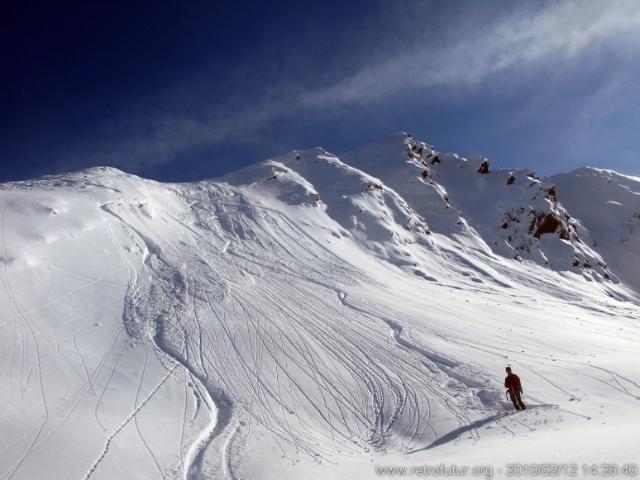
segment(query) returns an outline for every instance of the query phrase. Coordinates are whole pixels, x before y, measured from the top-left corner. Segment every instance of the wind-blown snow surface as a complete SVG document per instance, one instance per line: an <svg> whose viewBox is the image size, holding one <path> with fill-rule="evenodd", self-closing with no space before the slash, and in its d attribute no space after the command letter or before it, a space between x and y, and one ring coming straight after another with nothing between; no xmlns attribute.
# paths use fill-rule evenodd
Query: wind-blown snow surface
<svg viewBox="0 0 640 480"><path fill-rule="evenodd" d="M487 171L482 157L467 160L439 153L403 134L338 158L320 149L296 152L236 172L220 180L189 184L161 184L105 168L1 186L0 321L0 479L72 478L374 478L376 466L450 463L504 466L507 462L637 462L640 395L638 279L640 180L588 168L542 182L529 172ZM522 377L528 411L514 414L504 396L503 373L507 363Z"/></svg>

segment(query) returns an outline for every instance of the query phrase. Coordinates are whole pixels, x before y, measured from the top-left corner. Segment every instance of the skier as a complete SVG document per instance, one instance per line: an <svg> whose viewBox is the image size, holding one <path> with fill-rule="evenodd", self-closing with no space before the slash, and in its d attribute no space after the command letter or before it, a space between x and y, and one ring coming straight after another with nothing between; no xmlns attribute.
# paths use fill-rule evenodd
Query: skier
<svg viewBox="0 0 640 480"><path fill-rule="evenodd" d="M523 391L519 377L516 374L512 373L511 367L506 367L507 376L504 384L508 391L511 400L516 410L525 410L526 408L521 398Z"/></svg>

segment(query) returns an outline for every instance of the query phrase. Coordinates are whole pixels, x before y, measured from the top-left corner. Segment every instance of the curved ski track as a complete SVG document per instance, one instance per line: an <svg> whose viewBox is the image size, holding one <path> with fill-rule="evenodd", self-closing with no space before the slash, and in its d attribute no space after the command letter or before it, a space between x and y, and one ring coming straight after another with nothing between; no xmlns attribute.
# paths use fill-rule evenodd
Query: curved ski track
<svg viewBox="0 0 640 480"><path fill-rule="evenodd" d="M202 469L207 446L229 428L234 418L262 428L284 452L301 452L319 460L329 461L334 452L354 452L400 448L406 451L437 441L438 433L430 422L433 414L450 418L452 429L470 424L469 405L476 384L464 382L466 368L404 340L399 318L380 315L384 305L354 306L351 299L335 294L368 279L302 231L282 213L266 208L251 207L231 191L181 191L192 207L178 220L174 217L164 220L185 235L169 239L153 222L125 204L102 206L126 226L143 253L143 271L134 276L125 304L125 325L131 337L150 341L182 365L202 384L217 415L208 431L202 433L185 460L185 478L197 478ZM455 399L441 387L453 382L465 387L468 395ZM221 459L220 470L232 476L230 459ZM470 404L482 404L476 397Z"/></svg>

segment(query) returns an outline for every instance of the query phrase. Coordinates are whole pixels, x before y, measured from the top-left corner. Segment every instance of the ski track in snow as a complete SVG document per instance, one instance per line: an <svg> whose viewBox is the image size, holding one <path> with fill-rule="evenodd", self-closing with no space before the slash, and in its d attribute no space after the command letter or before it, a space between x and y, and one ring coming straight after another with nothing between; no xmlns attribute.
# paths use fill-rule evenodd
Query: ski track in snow
<svg viewBox="0 0 640 480"><path fill-rule="evenodd" d="M584 337L554 338L536 324L494 322L488 311L503 306L505 319L519 309L549 313L562 304L561 318L543 319L558 329L582 328L591 335L611 336L611 329L593 320L596 315L614 314L626 336L637 332L638 307L633 303L613 303L626 292L610 286L581 290L569 280L554 275L536 277L527 266L515 268L491 255L489 248L473 251L451 242L412 237L412 231L425 223L395 192L385 187L362 188L362 172L347 171L361 193L354 204L321 202L342 185L285 184L297 195L262 204L256 199L270 196L222 183L165 186L161 197L170 207L156 208L155 186L123 176L116 187L87 181L84 185L103 190L96 208L97 224L79 227L80 233L99 227L110 268L95 275L52 262L47 270L68 279L70 286L33 305L16 295L11 245L7 240L7 207L2 210L2 290L8 310L0 325L6 340L8 398L15 403L38 390L37 421L1 449L0 456L12 451L11 462L3 462L0 480L14 478L49 445L83 406L94 424L98 447L83 471L84 479L110 478L106 460L132 434L147 475L163 479L246 478L243 460L252 441L266 442L291 466L303 459L334 466L342 456L396 452L414 454L464 442L480 442L490 428L509 436L533 435L548 424L594 419L584 385L596 385L621 402L640 400L640 381L602 361L598 344L584 346ZM121 323L95 348L82 329L68 336L66 349L37 315L75 302L85 293L104 288L125 291ZM140 415L174 378L180 379L174 460L155 444L146 417ZM538 395L527 396L528 416L504 415L509 403L503 396L501 378L487 368L516 361L528 382L545 385L550 401ZM311 219L313 212L331 211L338 219L352 206L362 214L366 201L375 205L372 223L346 233L345 221L307 230L296 215ZM367 235L379 235L394 247L368 246L388 262L378 270L361 265L364 257L343 253L333 243L345 239L361 248ZM42 353L55 354L74 387L61 399L55 397ZM125 407L114 414L107 399L121 393L123 376L129 381ZM293 174L276 161L277 174L255 183L268 190L279 177ZM317 168L344 168L321 154ZM287 203L305 195L315 199L304 206ZM567 387L566 378L580 377L581 388ZM403 273L407 289L394 289L394 282ZM426 262L430 255L442 259L444 267ZM398 232L387 225L408 221ZM127 277L126 289L113 278ZM32 260L46 263L46 256L33 255ZM514 336L524 339L521 345L512 345ZM474 305L482 317L474 322ZM458 217L449 211L441 219Z"/></svg>
<svg viewBox="0 0 640 480"><path fill-rule="evenodd" d="M135 407L131 414L111 433L110 433L105 442L101 453L91 466L83 479L87 480L92 477L105 457L108 453L113 441L120 432L133 420L135 420L137 414L148 402L166 381L174 372L177 366L175 365L142 401L138 404Z"/></svg>
<svg viewBox="0 0 640 480"><path fill-rule="evenodd" d="M137 277L149 279L131 286L125 324L134 338L152 335L158 347L186 367L202 385L214 420L191 446L184 461L185 479L200 477L207 448L239 414L267 430L278 440L325 462L338 450L355 452L399 447L407 452L420 444L446 441L448 434L439 437L430 421L434 407L447 415L474 438L479 436L472 414L473 408L484 411L493 407L474 394L487 380L470 380L479 373L405 339L400 322L378 313L384 306L356 307L342 290L350 284L366 280L353 268L301 232L297 226L280 212L267 209L252 210L241 204L215 201L215 217L203 217L196 206L193 231L199 227L206 242L198 242L197 252L206 251L201 259L189 260L190 251L149 241L149 236L131 227L131 234L137 237L143 251L145 273ZM252 275L248 285L245 274L258 266L286 272L265 282L262 274ZM441 384L457 384L468 393L462 403L441 390ZM231 476L231 461L226 457L229 438L221 443L223 475ZM107 210L127 225L140 224L143 218L127 219L124 212L113 212L111 206ZM209 309L196 318L193 313L198 303ZM338 292L343 308L339 308L330 297ZM221 248L210 242L211 236L220 239ZM277 308L262 310L255 305L270 305ZM239 239L245 248L237 249Z"/></svg>
<svg viewBox="0 0 640 480"><path fill-rule="evenodd" d="M435 363L447 362L404 342L397 331L393 338L409 352L404 359L399 358L393 344L389 344L382 325L395 329L397 324L385 321L379 326L362 318L362 311L349 313L337 308L331 299L318 304L315 296L303 294L305 289L323 289L332 292L328 279L356 277L342 261L323 249L318 252L314 241L303 235L293 223L281 214L263 210L259 222L238 212L245 207L218 203L220 224L206 227L221 237L232 234L246 241L264 244L268 241L277 248L270 260L261 259L260 265L276 264L287 271L289 279L284 279L286 289L263 282L251 285L250 292L242 282L238 264L243 265L242 271L251 271L251 253L232 252L229 240L223 240L223 250L209 247L211 256L215 258L216 269L188 260L188 252L180 251L180 263L172 263L171 248L148 242L148 236L131 229L150 254L145 256L145 268L149 270L149 285L132 286L126 324L133 336L153 333L157 346L182 363L206 388L218 411L216 435L224 429L235 409L262 425L276 437L313 456L325 459L338 448L348 451L387 448L398 437L407 449L432 429L426 420L432 407L423 397L424 378L432 373L413 357L415 352ZM193 300L188 298L190 290L209 306L209 316L195 323L184 318ZM202 453L215 432L206 432L196 443L201 445L197 453L190 451L185 462L185 471L199 471ZM452 413L461 424L468 421L468 416L440 395L443 408ZM327 329L343 330L344 313L354 325L354 333L327 334ZM322 254L322 270L317 273L301 266L309 256L316 262ZM336 384L335 369L344 371L356 388L347 383ZM277 240L287 237L302 248L293 253ZM309 431L324 438L325 445L319 450ZM262 311L254 307L255 303L278 306L272 311ZM185 263L205 271L182 272L180 266ZM158 299L178 297L172 305L158 305ZM178 350L200 352L187 360ZM381 350L385 353L374 361L369 352ZM340 322L319 328L319 320ZM109 207L108 211L127 223L122 212L114 213ZM377 335L376 345L371 343L371 332ZM200 227L207 224L205 218L199 218ZM227 370L232 365L239 365L240 369ZM149 291L146 301L141 291ZM238 324L236 318L244 318L243 324ZM145 323L145 319L153 319L154 324ZM389 365L380 364L381 356ZM223 260L230 255L233 263ZM302 292L300 296L285 292ZM204 330L200 324L210 322ZM196 477L188 472L186 478Z"/></svg>

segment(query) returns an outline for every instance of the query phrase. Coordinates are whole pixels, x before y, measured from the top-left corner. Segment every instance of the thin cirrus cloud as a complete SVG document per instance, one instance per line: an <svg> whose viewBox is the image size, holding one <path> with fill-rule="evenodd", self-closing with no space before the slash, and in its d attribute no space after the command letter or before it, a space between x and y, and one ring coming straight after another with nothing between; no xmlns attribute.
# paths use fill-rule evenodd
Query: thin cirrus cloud
<svg viewBox="0 0 640 480"><path fill-rule="evenodd" d="M573 1L544 3L539 9L522 8L496 16L491 22L476 25L472 18L459 17L460 25L441 25L401 40L396 49L387 49L386 58L379 58L372 52L370 61L358 70L320 87L310 88L295 84L274 86L272 93L257 101L210 104L205 103L195 115L166 111L160 114L141 114L128 119L127 131L134 133L94 155L93 162L126 165L132 169L168 164L189 150L228 142L249 141L275 120L295 114L323 115L337 108L356 108L382 102L402 91L440 87L446 91L472 91L489 87L494 78L510 84L512 89L520 88L510 80L519 77L521 82L534 81L541 74L572 76L580 75L582 64L614 60L615 65L623 65L640 53L640 9L636 0L613 1ZM610 83L594 96L599 105L606 105L608 97L618 95ZM625 72L617 71L616 78L624 78Z"/></svg>
<svg viewBox="0 0 640 480"><path fill-rule="evenodd" d="M427 87L447 85L468 87L481 84L494 75L518 68L557 66L562 62L578 61L590 54L600 54L603 47L608 53L624 58L640 52L640 8L636 1L605 1L555 2L538 11L523 11L501 18L492 24L478 25L475 29L460 32L458 38L437 50L418 44L411 50L364 69L324 89L307 93L300 98L303 105L318 107L329 105L368 102L382 98L404 88Z"/></svg>

